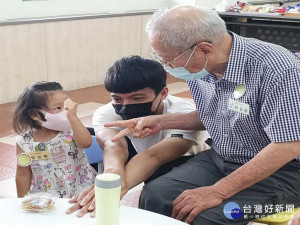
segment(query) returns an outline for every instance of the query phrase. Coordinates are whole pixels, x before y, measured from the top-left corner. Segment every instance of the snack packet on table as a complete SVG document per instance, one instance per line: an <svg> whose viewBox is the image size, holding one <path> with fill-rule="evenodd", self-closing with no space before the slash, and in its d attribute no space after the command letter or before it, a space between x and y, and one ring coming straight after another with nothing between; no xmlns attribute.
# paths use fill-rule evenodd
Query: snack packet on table
<svg viewBox="0 0 300 225"><path fill-rule="evenodd" d="M41 192L39 193L29 194L25 196L21 206L24 211L43 212L48 212L52 210L55 202L55 196L54 198L52 194Z"/></svg>

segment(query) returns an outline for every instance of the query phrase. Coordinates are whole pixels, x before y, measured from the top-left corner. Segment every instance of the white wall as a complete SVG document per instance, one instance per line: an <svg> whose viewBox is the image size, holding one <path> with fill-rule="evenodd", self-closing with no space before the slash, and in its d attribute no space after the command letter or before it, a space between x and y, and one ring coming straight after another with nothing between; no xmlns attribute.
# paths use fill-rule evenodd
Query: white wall
<svg viewBox="0 0 300 225"><path fill-rule="evenodd" d="M61 16L68 15L84 14L103 13L120 13L136 11L151 10L157 9L163 7L167 6L167 0L56 0L34 1L28 1L22 2L22 0L0 0L0 20L7 19L41 17Z"/></svg>
<svg viewBox="0 0 300 225"><path fill-rule="evenodd" d="M64 16L73 15L101 13L120 13L138 11L147 11L165 7L169 7L180 2L189 4L193 3L200 6L208 8L214 8L216 4L220 4L221 0L147 0L55 0L33 1L11 0L0 0L0 21L4 20L28 18L43 17ZM230 3L235 4L237 0L228 0ZM247 0L243 1L247 3Z"/></svg>
<svg viewBox="0 0 300 225"><path fill-rule="evenodd" d="M190 3L194 1L196 5L208 8L213 8L223 0L151 0L53 0L35 1L9 0L0 0L0 21L4 20L40 17L66 16L70 15L91 14L98 13L96 14L109 13L119 13L139 11L146 11L153 10L164 7L171 6L179 2L191 4ZM231 4L235 4L237 0L227 0ZM296 3L289 3L285 5L296 5ZM243 2L247 2L247 0L242 0Z"/></svg>
<svg viewBox="0 0 300 225"><path fill-rule="evenodd" d="M179 3L183 4L187 3L188 5L191 4L197 4L195 5L199 6L211 9L216 8L214 7L222 1L222 0L190 0L168 0L167 3L168 6L172 6ZM235 4L236 2L236 0L229 0L227 1L231 4ZM247 0L243 1L246 2Z"/></svg>
<svg viewBox="0 0 300 225"><path fill-rule="evenodd" d="M222 0L197 0L196 3L198 6L205 7L211 9L215 8L216 5L222 2ZM235 5L234 4L238 1L234 0L228 0L229 4ZM244 0L241 1L243 2L247 2L247 0L242 1Z"/></svg>
<svg viewBox="0 0 300 225"><path fill-rule="evenodd" d="M102 84L107 70L116 60L124 56L133 55L140 55L143 57L150 57L151 50L147 39L144 30L145 25L151 14L146 15L122 16L88 19L24 24L0 26L0 41L1 45L0 58L0 104L15 101L20 93L25 87L38 81L56 81L62 84L66 90L76 89L95 85Z"/></svg>

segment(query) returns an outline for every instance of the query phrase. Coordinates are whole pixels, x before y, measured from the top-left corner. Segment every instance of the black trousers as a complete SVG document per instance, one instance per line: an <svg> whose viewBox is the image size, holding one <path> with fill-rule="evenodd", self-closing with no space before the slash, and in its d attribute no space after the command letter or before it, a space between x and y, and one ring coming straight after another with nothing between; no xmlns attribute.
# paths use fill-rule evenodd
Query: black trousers
<svg viewBox="0 0 300 225"><path fill-rule="evenodd" d="M300 206L300 162L291 161L267 178L234 195L225 201L220 205L216 207L208 209L202 212L193 220L192 225L205 225L226 224L243 225L254 219L256 215L264 216L275 213L276 205L282 205L285 211L286 206L293 205L295 208ZM185 190L212 185L241 166L242 165L225 162L217 154L214 150L206 150L198 154L181 166L173 169L172 171L152 181L143 187L139 204L140 208L162 214L168 216L172 215L172 201ZM238 203L243 215L238 219L230 219L226 217L223 210L225 205L230 202ZM255 213L254 210L255 205L262 205L263 213ZM266 207L273 206L272 212L269 207L266 213ZM244 210L247 206L247 211Z"/></svg>

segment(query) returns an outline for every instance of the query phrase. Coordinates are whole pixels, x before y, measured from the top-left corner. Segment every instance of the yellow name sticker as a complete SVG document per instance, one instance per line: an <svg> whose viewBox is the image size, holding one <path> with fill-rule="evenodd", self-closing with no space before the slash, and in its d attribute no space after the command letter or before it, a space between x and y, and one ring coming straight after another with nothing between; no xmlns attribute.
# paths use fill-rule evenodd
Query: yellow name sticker
<svg viewBox="0 0 300 225"><path fill-rule="evenodd" d="M229 98L229 103L228 108L231 110L244 114L249 115L249 113L250 109L249 104L247 104L240 102L230 99Z"/></svg>
<svg viewBox="0 0 300 225"><path fill-rule="evenodd" d="M27 153L32 159L33 160L45 160L50 158L50 152L48 151L36 151L38 152L33 152Z"/></svg>
<svg viewBox="0 0 300 225"><path fill-rule="evenodd" d="M32 160L30 156L29 155L25 153L22 153L18 155L16 161L17 159L17 164L20 166L25 167L31 164Z"/></svg>
<svg viewBox="0 0 300 225"><path fill-rule="evenodd" d="M17 156L17 164L20 166L25 167L29 165L30 165L33 160L45 160L50 158L51 156L49 151L37 151L39 152L22 153Z"/></svg>

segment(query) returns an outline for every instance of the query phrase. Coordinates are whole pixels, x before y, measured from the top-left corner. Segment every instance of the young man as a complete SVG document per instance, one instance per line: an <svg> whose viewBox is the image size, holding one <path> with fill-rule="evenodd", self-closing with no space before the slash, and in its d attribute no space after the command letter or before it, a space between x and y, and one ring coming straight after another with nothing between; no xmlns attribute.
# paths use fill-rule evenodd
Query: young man
<svg viewBox="0 0 300 225"><path fill-rule="evenodd" d="M105 80L105 87L110 94L113 101L96 110L93 116L93 124L97 140L103 151L104 172L118 173L121 176L122 196L131 188L144 181L147 183L156 178L166 173L185 162L198 152L207 148L207 146L204 142L208 136L207 132L202 132L200 140L199 137L199 132L183 130L165 130L145 139L138 139L129 135L120 139L116 142L110 141L122 128L118 127L108 128L104 127L105 122L106 123L151 115L157 115L175 113L187 113L195 110L194 106L190 103L173 96L168 96L168 89L166 86L166 73L162 66L156 61L148 59L143 59L137 55L120 59L108 70ZM94 203L87 209L88 203L94 196L94 192L93 187L84 192L79 198L75 198L70 202L78 202L67 212L69 213L78 209L81 201L82 209L77 216L82 216L88 211L94 211ZM84 195L88 195L82 202L81 200Z"/></svg>

